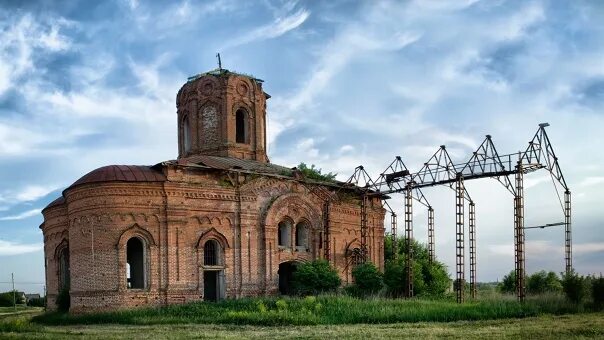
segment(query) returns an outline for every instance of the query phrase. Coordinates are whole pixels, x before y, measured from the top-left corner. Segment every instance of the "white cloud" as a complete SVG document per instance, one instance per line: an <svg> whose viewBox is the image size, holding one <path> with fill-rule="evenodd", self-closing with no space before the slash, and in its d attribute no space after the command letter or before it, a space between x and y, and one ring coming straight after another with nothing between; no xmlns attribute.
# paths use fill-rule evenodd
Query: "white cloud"
<svg viewBox="0 0 604 340"><path fill-rule="evenodd" d="M43 186L39 185L29 185L19 191L15 196L16 200L20 202L25 202L34 201L45 196L54 191L60 188L62 186L54 185Z"/></svg>
<svg viewBox="0 0 604 340"><path fill-rule="evenodd" d="M4 216L0 217L0 221L5 221L20 220L35 216L40 215L42 209L32 209L27 211L26 211L16 215Z"/></svg>
<svg viewBox="0 0 604 340"><path fill-rule="evenodd" d="M592 177L587 177L579 183L579 186L583 186L587 187L597 185L604 183L604 176L594 176Z"/></svg>
<svg viewBox="0 0 604 340"><path fill-rule="evenodd" d="M16 255L34 252L43 249L43 243L29 244L22 244L8 241L0 240L0 256L5 256Z"/></svg>
<svg viewBox="0 0 604 340"><path fill-rule="evenodd" d="M223 50L257 41L270 39L279 37L292 30L297 28L305 22L310 15L310 11L301 9L294 13L283 17L278 17L272 23L259 27L228 42L220 49Z"/></svg>
<svg viewBox="0 0 604 340"><path fill-rule="evenodd" d="M2 20L0 23L0 41L2 41L0 48L0 95L15 85L15 82L22 76L35 70L35 58L45 53L49 53L61 51L68 49L71 45L70 39L60 32L61 28L74 24L64 19L53 19L41 21L29 14L20 16L14 16L8 20Z"/></svg>

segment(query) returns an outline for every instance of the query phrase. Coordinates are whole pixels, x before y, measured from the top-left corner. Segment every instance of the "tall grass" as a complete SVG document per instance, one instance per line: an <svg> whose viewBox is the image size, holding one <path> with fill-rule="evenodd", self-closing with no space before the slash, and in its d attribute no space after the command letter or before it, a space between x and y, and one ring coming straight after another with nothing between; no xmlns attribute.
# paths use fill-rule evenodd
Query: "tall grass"
<svg viewBox="0 0 604 340"><path fill-rule="evenodd" d="M506 318L518 318L548 314L561 314L581 312L582 308L559 297L532 298L524 303L502 299L470 302L459 304L451 301L414 299L408 300L398 300L379 298L361 299L345 296L322 296L301 298L263 298L228 300L216 303L200 302L163 307L77 315L54 313L45 314L32 318L35 323L51 325L86 324L104 324L108 323L144 325L159 324L179 324L186 323L255 325L266 326L289 325L343 324L413 322L446 322L464 320L482 320Z"/></svg>

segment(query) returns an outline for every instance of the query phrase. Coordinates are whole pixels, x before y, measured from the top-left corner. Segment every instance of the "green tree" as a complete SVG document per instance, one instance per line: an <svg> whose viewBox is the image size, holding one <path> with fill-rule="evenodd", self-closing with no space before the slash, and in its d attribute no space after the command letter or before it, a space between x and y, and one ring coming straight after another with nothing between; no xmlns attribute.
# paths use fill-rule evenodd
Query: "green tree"
<svg viewBox="0 0 604 340"><path fill-rule="evenodd" d="M600 276L599 278L594 277L591 282L592 286L592 296L595 307L602 308L604 307L604 277Z"/></svg>
<svg viewBox="0 0 604 340"><path fill-rule="evenodd" d="M588 282L584 276L580 276L574 270L569 273L562 273L562 284L563 290L567 298L571 301L575 303L581 303L585 300L589 293L589 289Z"/></svg>
<svg viewBox="0 0 604 340"><path fill-rule="evenodd" d="M378 293L383 288L383 275L375 265L371 263L366 263L355 266L352 271L352 276L355 283L349 287L348 291L357 296L365 296Z"/></svg>
<svg viewBox="0 0 604 340"><path fill-rule="evenodd" d="M413 285L415 295L428 295L439 296L444 295L449 287L451 282L445 265L437 260L433 262L430 261L427 246L414 240L411 244L413 252ZM405 269L405 253L406 255L405 239L398 240L398 259L394 260L394 254L392 244L392 235L385 236L384 248L385 261L384 282L387 287L387 291L394 296L401 296L404 292L407 277Z"/></svg>
<svg viewBox="0 0 604 340"><path fill-rule="evenodd" d="M15 299L16 304L24 304L25 302L23 299L23 295L22 293L17 291L13 292L14 291L10 291L6 292L0 293L0 307L6 307L13 306L14 300L13 301L14 297Z"/></svg>
<svg viewBox="0 0 604 340"><path fill-rule="evenodd" d="M328 261L324 260L313 260L315 261L306 262L299 265L293 275L293 285L296 292L302 295L314 295L325 292L335 291L340 285L341 281L336 270L332 267Z"/></svg>
<svg viewBox="0 0 604 340"><path fill-rule="evenodd" d="M499 285L498 288L501 292L506 293L515 293L516 291L516 274L514 270L512 270L508 274L504 276L502 281Z"/></svg>
<svg viewBox="0 0 604 340"><path fill-rule="evenodd" d="M407 285L407 275L405 261L404 257L400 257L395 260L390 260L385 264L384 279L388 294L394 297L400 297L404 295ZM425 284L423 279L423 275L413 275L414 294L421 294L425 289ZM412 262L414 273L422 273L422 266L417 260Z"/></svg>

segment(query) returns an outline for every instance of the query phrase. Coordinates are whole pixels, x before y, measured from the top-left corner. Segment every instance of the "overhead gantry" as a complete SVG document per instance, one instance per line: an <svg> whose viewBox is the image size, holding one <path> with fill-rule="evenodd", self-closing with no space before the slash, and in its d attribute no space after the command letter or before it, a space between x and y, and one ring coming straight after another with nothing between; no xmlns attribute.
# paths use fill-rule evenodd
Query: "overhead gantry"
<svg viewBox="0 0 604 340"><path fill-rule="evenodd" d="M560 225L565 227L565 269L568 274L572 269L571 194L563 175L557 158L545 129L550 124L542 123L525 151L500 156L489 134L465 163L454 164L443 144L418 172L410 172L399 155L374 182L362 166L357 167L347 183L353 184L362 190L361 209L361 251L364 260L367 255L367 203L369 198L378 196L383 199L385 208L390 212L394 254L397 255L397 216L386 201L391 194L400 193L404 195L405 223L405 274L407 278L406 297L413 297L413 200L417 201L428 209L428 249L431 262L435 259L435 247L434 210L422 192L423 188L443 185L448 186L455 191L456 277L455 289L458 303L464 302L465 269L465 229L466 203L468 216L471 296L476 298L477 272L476 226L475 205L465 187L465 181L486 178L495 178L513 195L514 207L514 236L517 297L520 302L525 300L525 229L524 222L524 175L542 169L547 170L551 175L564 215L564 222L546 224L538 228ZM557 192L560 185L564 192L564 203Z"/></svg>

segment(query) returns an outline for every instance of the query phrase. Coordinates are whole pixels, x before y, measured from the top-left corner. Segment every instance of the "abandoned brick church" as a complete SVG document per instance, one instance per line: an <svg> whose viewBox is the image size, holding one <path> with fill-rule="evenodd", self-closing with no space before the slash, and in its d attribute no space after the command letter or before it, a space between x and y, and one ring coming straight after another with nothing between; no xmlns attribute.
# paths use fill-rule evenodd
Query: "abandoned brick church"
<svg viewBox="0 0 604 340"><path fill-rule="evenodd" d="M351 281L351 269L359 259L361 212L360 197L354 186L335 181L318 181L307 178L298 170L270 163L266 153L266 100L271 97L263 91L261 80L221 69L191 77L179 91L176 100L178 127L178 158L151 166L112 165L99 168L85 175L63 191L62 196L43 209L44 221L40 227L43 233L49 309L56 308L56 298L61 290L68 289L71 299L71 310L77 312L239 297L289 293L292 274L298 263L320 258L327 258L338 271L344 283ZM367 205L366 240L367 259L383 269L384 210L379 198L371 198Z"/></svg>

